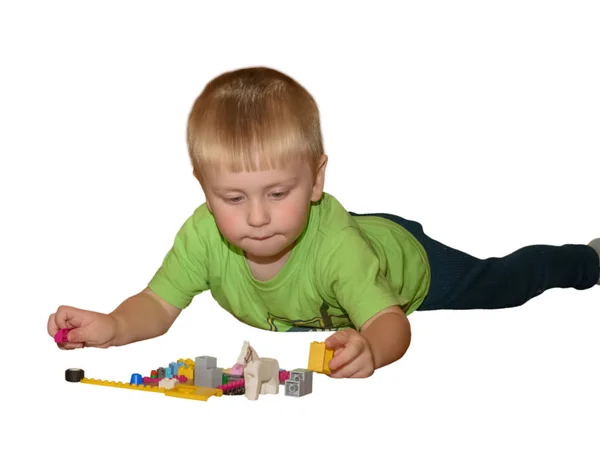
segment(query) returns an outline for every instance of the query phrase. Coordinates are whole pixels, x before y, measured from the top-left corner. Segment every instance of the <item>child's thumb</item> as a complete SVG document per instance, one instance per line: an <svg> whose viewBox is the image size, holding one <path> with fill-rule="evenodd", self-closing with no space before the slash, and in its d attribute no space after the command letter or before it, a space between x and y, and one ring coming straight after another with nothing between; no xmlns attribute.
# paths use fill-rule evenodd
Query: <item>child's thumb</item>
<svg viewBox="0 0 600 460"><path fill-rule="evenodd" d="M68 332L67 338L68 342L81 343L88 341L88 332L85 327L78 327L80 328L75 328Z"/></svg>

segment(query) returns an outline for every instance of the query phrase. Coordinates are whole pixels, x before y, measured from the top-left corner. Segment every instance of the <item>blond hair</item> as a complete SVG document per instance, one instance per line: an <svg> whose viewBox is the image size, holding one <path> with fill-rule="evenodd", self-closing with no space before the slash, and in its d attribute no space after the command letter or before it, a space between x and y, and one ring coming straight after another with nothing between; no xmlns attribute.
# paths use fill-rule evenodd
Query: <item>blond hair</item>
<svg viewBox="0 0 600 460"><path fill-rule="evenodd" d="M202 174L206 167L224 168L232 172L264 170L283 166L294 160L306 161L315 173L324 150L320 124L319 111L316 102L306 89L289 76L273 69L262 67L253 67L227 72L210 81L196 100L189 115L187 131L188 149L195 176L202 182Z"/></svg>

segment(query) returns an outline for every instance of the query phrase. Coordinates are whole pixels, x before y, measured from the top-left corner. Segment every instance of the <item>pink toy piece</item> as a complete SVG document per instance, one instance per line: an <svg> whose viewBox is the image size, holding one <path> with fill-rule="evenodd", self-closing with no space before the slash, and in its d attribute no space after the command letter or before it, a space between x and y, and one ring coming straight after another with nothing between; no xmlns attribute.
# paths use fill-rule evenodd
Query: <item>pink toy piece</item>
<svg viewBox="0 0 600 460"><path fill-rule="evenodd" d="M222 389L220 390L226 391L243 387L245 386L244 379L240 379L240 380L217 386L217 389Z"/></svg>
<svg viewBox="0 0 600 460"><path fill-rule="evenodd" d="M68 332L74 328L63 328L58 330L56 334L54 335L54 339L56 343L68 343Z"/></svg>
<svg viewBox="0 0 600 460"><path fill-rule="evenodd" d="M229 374L231 375L242 376L244 372L244 366L240 364L236 363L230 370Z"/></svg>
<svg viewBox="0 0 600 460"><path fill-rule="evenodd" d="M281 369L279 373L279 380L280 384L284 384L286 380L288 380L290 377L290 371L285 370Z"/></svg>

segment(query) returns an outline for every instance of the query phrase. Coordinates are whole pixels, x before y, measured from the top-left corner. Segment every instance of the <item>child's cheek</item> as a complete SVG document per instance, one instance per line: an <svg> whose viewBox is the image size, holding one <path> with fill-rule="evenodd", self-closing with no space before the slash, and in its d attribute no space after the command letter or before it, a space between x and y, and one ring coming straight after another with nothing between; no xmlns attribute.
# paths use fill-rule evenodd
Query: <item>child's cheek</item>
<svg viewBox="0 0 600 460"><path fill-rule="evenodd" d="M286 206L282 210L282 217L283 221L293 225L295 227L303 227L305 218L307 211L306 206L304 202L294 202Z"/></svg>
<svg viewBox="0 0 600 460"><path fill-rule="evenodd" d="M220 230L226 237L231 238L239 237L242 230L241 220L237 216L235 211L231 210L222 210L222 212L218 213L217 224Z"/></svg>

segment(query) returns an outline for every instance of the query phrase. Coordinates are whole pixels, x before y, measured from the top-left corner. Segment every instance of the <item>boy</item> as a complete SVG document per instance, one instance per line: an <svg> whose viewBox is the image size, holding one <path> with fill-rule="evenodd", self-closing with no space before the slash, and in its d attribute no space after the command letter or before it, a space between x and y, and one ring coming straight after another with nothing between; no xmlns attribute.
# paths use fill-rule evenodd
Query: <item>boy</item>
<svg viewBox="0 0 600 460"><path fill-rule="evenodd" d="M246 324L269 330L337 330L325 343L336 351L329 365L334 377L358 378L371 376L374 370L400 359L410 345L411 333L407 316L416 310L498 308L517 306L553 287L587 289L600 282L600 238L586 245L528 246L502 258L478 259L434 241L424 234L420 224L389 214L358 215L346 211L336 199L323 191L327 158L323 148L318 107L308 92L293 79L270 68L247 68L223 74L210 82L194 103L188 122L188 147L194 175L201 185L207 199L183 224L156 274L142 292L128 298L109 315L62 305L49 319L48 332L52 337L59 328L72 328L63 349L118 346L163 335L197 294L209 290L220 305Z"/></svg>

